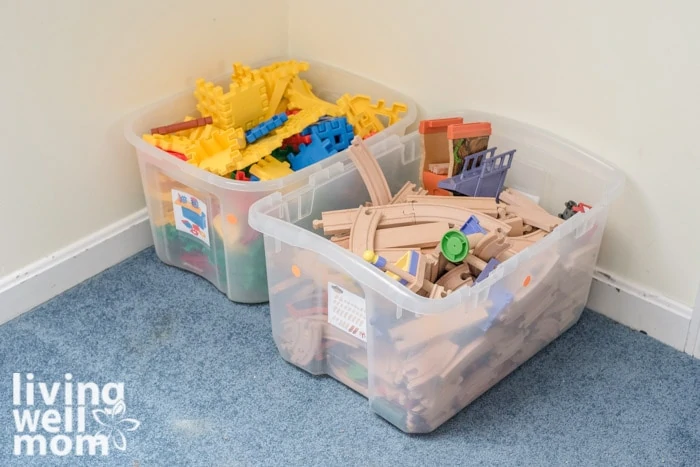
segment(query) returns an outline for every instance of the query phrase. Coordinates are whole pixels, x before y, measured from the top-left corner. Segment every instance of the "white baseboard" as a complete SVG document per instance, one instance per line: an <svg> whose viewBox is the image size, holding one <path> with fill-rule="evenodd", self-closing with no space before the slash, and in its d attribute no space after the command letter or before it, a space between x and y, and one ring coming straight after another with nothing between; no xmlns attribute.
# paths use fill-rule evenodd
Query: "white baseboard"
<svg viewBox="0 0 700 467"><path fill-rule="evenodd" d="M700 285L699 285L694 307L687 340L686 343L686 352L700 359Z"/></svg>
<svg viewBox="0 0 700 467"><path fill-rule="evenodd" d="M690 328L692 308L649 292L640 287L612 276L604 271L598 270L594 273L594 278L588 301L587 307L635 330L642 331L654 338L681 351L687 351L686 346Z"/></svg>
<svg viewBox="0 0 700 467"><path fill-rule="evenodd" d="M150 246L153 242L147 211L145 208L50 255L0 279L0 325L39 305L93 276Z"/></svg>

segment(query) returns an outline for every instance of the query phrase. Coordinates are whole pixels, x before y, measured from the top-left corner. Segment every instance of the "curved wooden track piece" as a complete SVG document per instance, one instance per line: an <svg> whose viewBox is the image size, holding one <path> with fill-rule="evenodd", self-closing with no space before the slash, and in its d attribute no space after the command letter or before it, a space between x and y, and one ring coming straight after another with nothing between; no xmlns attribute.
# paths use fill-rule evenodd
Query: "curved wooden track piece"
<svg viewBox="0 0 700 467"><path fill-rule="evenodd" d="M382 218L378 227L383 228L396 227L415 224L438 222L446 222L457 228L461 227L472 214L479 220L481 227L488 231L492 231L500 228L506 236L512 228L507 224L480 212L457 206L446 206L437 204L421 203L412 203L408 202L384 206L375 206L364 209L375 210L381 210ZM359 211L358 208L323 212L321 220L313 221L314 228L323 228L326 235L337 235L349 232Z"/></svg>
<svg viewBox="0 0 700 467"><path fill-rule="evenodd" d="M508 241L511 245L510 249L517 253L530 246L546 236L547 232L541 230L537 230L529 234L518 237L509 237Z"/></svg>
<svg viewBox="0 0 700 467"><path fill-rule="evenodd" d="M495 200L495 198L481 197L451 196L421 195L410 194L405 201L426 204L436 204L457 206L473 210L496 218L498 205Z"/></svg>
<svg viewBox="0 0 700 467"><path fill-rule="evenodd" d="M378 224L382 216L381 211L373 210L369 208L360 208L353 222L349 239L349 250L361 257L365 251L374 249L374 239Z"/></svg>
<svg viewBox="0 0 700 467"><path fill-rule="evenodd" d="M356 136L353 140L349 150L349 154L366 186L370 196L372 204L375 206L389 204L392 197L385 177L375 158L364 143L361 137Z"/></svg>
<svg viewBox="0 0 700 467"><path fill-rule="evenodd" d="M468 264L462 263L442 276L437 282L436 284L448 289L455 290L463 286L471 286L473 283Z"/></svg>
<svg viewBox="0 0 700 467"><path fill-rule="evenodd" d="M375 237L375 246L378 248L399 248L403 247L410 248L435 248L440 241L444 233L450 229L449 224L445 222L437 222L435 223L429 223L398 227L381 229L376 232Z"/></svg>
<svg viewBox="0 0 700 467"><path fill-rule="evenodd" d="M488 234L480 241L476 245L474 249L474 254L484 261L487 261L499 255L510 248L511 244L507 242L504 234L498 231L493 231Z"/></svg>
<svg viewBox="0 0 700 467"><path fill-rule="evenodd" d="M523 194L513 189L507 188L501 192L499 196L500 200L506 203L506 212L522 218L523 222L525 223L550 232L564 221L563 220L550 214L543 208Z"/></svg>
<svg viewBox="0 0 700 467"><path fill-rule="evenodd" d="M406 182L404 186L394 196L391 200L390 204L404 203L407 202L408 198L425 195L428 191L421 187L417 187L414 183L410 182Z"/></svg>

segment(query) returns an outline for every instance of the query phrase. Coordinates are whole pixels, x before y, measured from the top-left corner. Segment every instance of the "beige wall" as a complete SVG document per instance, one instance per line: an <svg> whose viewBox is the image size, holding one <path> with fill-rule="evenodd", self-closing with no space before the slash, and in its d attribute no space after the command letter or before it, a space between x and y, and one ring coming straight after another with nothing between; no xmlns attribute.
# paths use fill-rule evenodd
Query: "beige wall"
<svg viewBox="0 0 700 467"><path fill-rule="evenodd" d="M217 76L230 69L233 60L249 61L287 53L287 4L284 0L250 1L234 0L182 1L138 1L17 0L0 2L0 56L2 60L3 115L0 124L3 146L0 150L0 210L3 218L0 233L0 278L145 207L135 155L122 136L122 116L155 100L190 87L198 76Z"/></svg>
<svg viewBox="0 0 700 467"><path fill-rule="evenodd" d="M494 0L371 1L331 2L316 0L298 0L290 10L290 49L293 55L313 57L384 82L415 98L428 114L467 107L493 112L543 127L596 152L622 168L628 177L626 190L612 214L598 265L614 274L687 305L692 305L700 278L700 156L695 137L700 127L700 34L697 26L700 4L691 0L663 2L649 0L612 2L600 0L572 2L553 0L520 1ZM294 30L299 24L314 24L312 29ZM346 25L338 28L337 19L342 18Z"/></svg>
<svg viewBox="0 0 700 467"><path fill-rule="evenodd" d="M693 0L620 2L505 1L373 1L333 2L314 0L223 1L124 1L118 2L33 0L3 3L0 7L0 55L3 59L4 116L0 126L4 146L0 152L0 207L4 220L0 235L0 278L142 208L144 204L135 156L122 136L122 117L132 110L191 85L196 77L224 73L234 60L249 61L286 52L288 29L292 54L321 60L376 79L414 97L428 114L467 107L491 111L544 127L599 153L626 170L627 190L612 214L600 261L601 268L691 306L700 277L700 214L696 208L700 195L700 157L693 143L700 121L700 38L695 24L700 8Z"/></svg>

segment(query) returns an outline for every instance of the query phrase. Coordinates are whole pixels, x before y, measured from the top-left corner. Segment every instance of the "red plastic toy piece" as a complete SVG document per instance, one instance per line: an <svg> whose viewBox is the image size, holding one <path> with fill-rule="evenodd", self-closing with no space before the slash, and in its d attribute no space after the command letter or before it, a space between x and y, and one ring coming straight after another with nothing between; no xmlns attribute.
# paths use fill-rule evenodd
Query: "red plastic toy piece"
<svg viewBox="0 0 700 467"><path fill-rule="evenodd" d="M250 181L250 178L246 176L244 171L237 171L235 174L235 175L234 179L240 181Z"/></svg>
<svg viewBox="0 0 700 467"><path fill-rule="evenodd" d="M370 132L362 138L363 140L368 138L376 134L377 133L376 131L372 131Z"/></svg>
<svg viewBox="0 0 700 467"><path fill-rule="evenodd" d="M301 134L297 134L286 138L283 142L283 146L290 146L295 152L299 152L299 145L302 144L309 145L311 142L311 135L302 136Z"/></svg>
<svg viewBox="0 0 700 467"><path fill-rule="evenodd" d="M301 109L289 109L285 111L286 115L288 116L297 114L300 110Z"/></svg>
<svg viewBox="0 0 700 467"><path fill-rule="evenodd" d="M164 151L184 161L187 161L187 157L183 154L178 152L167 150Z"/></svg>
<svg viewBox="0 0 700 467"><path fill-rule="evenodd" d="M592 208L591 206L581 202L580 203L572 208L572 211L576 212L580 212L582 213L586 211L587 210Z"/></svg>

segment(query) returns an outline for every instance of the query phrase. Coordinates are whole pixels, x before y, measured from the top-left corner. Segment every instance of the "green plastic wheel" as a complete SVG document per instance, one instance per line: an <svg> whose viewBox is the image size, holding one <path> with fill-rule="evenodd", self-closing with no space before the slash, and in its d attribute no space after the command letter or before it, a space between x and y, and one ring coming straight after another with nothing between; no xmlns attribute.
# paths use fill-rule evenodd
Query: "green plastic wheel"
<svg viewBox="0 0 700 467"><path fill-rule="evenodd" d="M440 243L441 252L450 262L457 263L462 261L467 257L470 247L468 239L464 234L459 231L448 231L443 236Z"/></svg>

